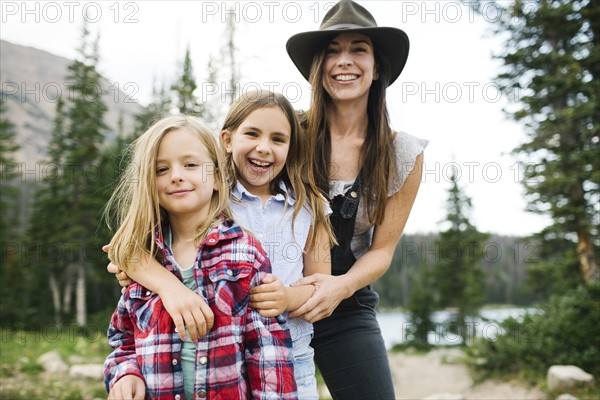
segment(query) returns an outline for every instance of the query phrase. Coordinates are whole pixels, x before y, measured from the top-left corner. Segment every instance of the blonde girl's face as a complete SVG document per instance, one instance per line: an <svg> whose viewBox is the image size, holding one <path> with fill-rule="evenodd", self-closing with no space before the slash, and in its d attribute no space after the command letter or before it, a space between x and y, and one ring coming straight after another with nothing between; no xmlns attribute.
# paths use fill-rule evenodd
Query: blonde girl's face
<svg viewBox="0 0 600 400"><path fill-rule="evenodd" d="M369 90L374 80L378 79L373 47L371 40L368 36L356 33L343 33L336 36L327 46L323 69L323 84L325 89L332 98L339 101L368 98Z"/></svg>
<svg viewBox="0 0 600 400"><path fill-rule="evenodd" d="M215 181L215 166L206 148L197 136L185 129L178 129L165 134L160 143L156 163L156 183L158 194L159 204L167 211L170 216L189 216L195 219L207 218L213 193L217 188Z"/></svg>
<svg viewBox="0 0 600 400"><path fill-rule="evenodd" d="M237 172L240 183L251 193L265 200L273 194L270 190L270 182L282 172L288 155L291 135L291 126L284 112L279 107L265 107L253 111L240 125L235 132L222 131L221 139L226 152L231 153Z"/></svg>

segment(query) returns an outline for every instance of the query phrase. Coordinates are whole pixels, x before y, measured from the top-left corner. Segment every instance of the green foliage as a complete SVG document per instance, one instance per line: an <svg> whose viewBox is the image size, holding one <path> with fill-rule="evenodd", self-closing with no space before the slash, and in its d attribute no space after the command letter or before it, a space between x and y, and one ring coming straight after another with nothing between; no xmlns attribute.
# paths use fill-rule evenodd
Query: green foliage
<svg viewBox="0 0 600 400"><path fill-rule="evenodd" d="M179 112L183 114L198 116L203 116L204 112L204 105L197 99L196 94L197 86L192 64L189 47L187 47L182 67L182 71L179 80L170 88L175 92L177 99L176 103Z"/></svg>
<svg viewBox="0 0 600 400"><path fill-rule="evenodd" d="M7 399L82 399L105 398L106 394L102 379L82 379L74 380L66 375L51 376L41 373L44 368L36 361L41 355L50 351L57 351L66 363L71 357L84 358L80 363L91 363L102 364L106 356L111 351L107 344L104 332L89 331L81 332L76 326L71 326L67 329L59 330L53 325L47 325L42 330L35 332L19 330L0 330L2 349L0 353L0 398Z"/></svg>
<svg viewBox="0 0 600 400"><path fill-rule="evenodd" d="M547 299L543 315L529 315L519 322L513 319L503 322L504 334L493 340L480 339L470 349L474 371L486 376L508 374L532 375L537 379L545 375L548 367L554 364L574 364L597 376L600 372L600 351L597 338L600 315L600 284L598 280L597 248L600 244L600 86L600 2L587 0L541 0L533 4L518 0L502 12L496 31L507 36L506 51L498 57L505 66L497 78L506 95L515 95L515 102L507 111L514 119L524 124L529 139L514 151L521 159L523 182L532 212L549 214L553 224L531 238L536 247L536 262L528 268L529 282L537 295Z"/></svg>
<svg viewBox="0 0 600 400"><path fill-rule="evenodd" d="M144 132L154 123L163 117L169 115L172 101L169 91L166 89L164 84L158 88L155 82L152 92L152 99L150 103L141 113L135 116L135 125L133 137L136 138Z"/></svg>
<svg viewBox="0 0 600 400"><path fill-rule="evenodd" d="M71 84L68 97L59 99L49 150L49 158L41 187L36 196L29 228L28 256L24 261L33 268L31 274L35 276L30 288L32 297L39 301L39 318L34 321L38 326L50 320L59 325L76 317L79 323L85 324L87 316L87 297L100 296L102 292L87 292L90 279L94 277L94 266L102 260L106 264L100 248L107 238L96 236L100 221L99 216L106 199L102 194L106 177L105 167L101 162L101 152L106 128L104 117L107 108L102 99L102 79L96 68L98 60L98 40L90 38L90 33L84 24L78 56L68 67L67 79ZM41 262L45 268L37 268Z"/></svg>
<svg viewBox="0 0 600 400"><path fill-rule="evenodd" d="M582 277L586 280L598 277L598 247L600 243L600 100L600 50L598 46L600 35L600 2L588 0L540 0L533 7L520 0L515 2L509 12L504 11L498 25L498 32L508 34L506 52L498 57L503 61L504 68L497 78L506 94L519 96L513 109L507 110L511 116L525 125L529 140L513 151L521 157L523 180L531 211L550 214L553 224L538 235L541 244L551 253L572 257L572 260L562 260L559 265L578 263ZM576 252L562 252L567 241ZM558 249L554 244L563 238L567 238Z"/></svg>
<svg viewBox="0 0 600 400"><path fill-rule="evenodd" d="M4 254L5 244L11 234L15 232L14 227L17 219L16 214L19 193L17 185L13 181L18 175L14 155L19 148L15 141L16 134L14 124L8 119L6 103L3 95L0 99L0 237L2 241L2 251Z"/></svg>
<svg viewBox="0 0 600 400"><path fill-rule="evenodd" d="M540 248L536 242L526 238L492 235L483 244L480 256L476 263L476 268L482 270L485 277L480 283L484 288L485 303L506 304L525 306L531 305L539 301L539 296L532 290L528 284L531 268L541 263ZM380 309L396 309L407 306L413 288L411 280L426 265L431 266L440 261L442 253L448 250L440 245L439 234L404 234L397 245L391 265L385 275L375 282L374 286L380 297L379 305Z"/></svg>
<svg viewBox="0 0 600 400"><path fill-rule="evenodd" d="M435 310L435 298L433 289L434 283L432 278L431 269L426 265L422 265L412 277L411 282L411 290L409 294L407 308L409 311L409 319L410 325L406 336L411 338L410 343L412 345L428 347L428 332L435 330L435 325L431 319L431 315Z"/></svg>
<svg viewBox="0 0 600 400"><path fill-rule="evenodd" d="M456 171L452 172L451 179L451 186L447 203L447 213L446 222L449 227L441 232L437 243L440 250L440 257L433 270L433 283L437 296L437 306L442 307L457 307L456 325L460 332L464 332L467 316L476 316L485 299L484 287L482 283L484 279L484 271L476 266L482 255L482 249L489 236L480 232L470 223L468 215L471 205L471 199L464 194L459 186Z"/></svg>
<svg viewBox="0 0 600 400"><path fill-rule="evenodd" d="M18 255L21 241L21 233L18 228L18 221L20 186L20 182L16 181L18 170L14 156L19 147L14 140L16 134L14 125L8 118L6 105L3 95L0 101L0 298L4 299L0 304L0 319L4 320L13 316L18 312L13 307L15 301L12 301L14 293L8 283L17 280L16 286L20 290L23 286L22 282L17 281L21 278L21 267Z"/></svg>
<svg viewBox="0 0 600 400"><path fill-rule="evenodd" d="M528 315L521 322L511 318L502 323L503 334L495 338L478 338L468 350L473 371L485 377L500 374L518 374L542 377L552 364L575 365L598 377L600 373L600 349L598 345L598 323L600 319L600 282L596 280L588 284L583 284L563 295L552 297L543 310L542 314Z"/></svg>

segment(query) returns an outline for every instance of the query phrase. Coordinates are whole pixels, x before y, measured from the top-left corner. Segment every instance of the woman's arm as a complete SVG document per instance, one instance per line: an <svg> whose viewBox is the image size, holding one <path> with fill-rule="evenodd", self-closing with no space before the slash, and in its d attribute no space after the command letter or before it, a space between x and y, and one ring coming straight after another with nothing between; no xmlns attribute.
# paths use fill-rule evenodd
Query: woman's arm
<svg viewBox="0 0 600 400"><path fill-rule="evenodd" d="M406 224L420 185L422 173L423 153L417 156L414 167L404 183L400 191L388 198L386 205L384 221L375 227L372 244L367 252L359 258L347 273L339 276L331 276L316 274L302 279L296 284L314 284L317 288L315 294L301 307L290 314L291 317L302 316L302 318L310 322L315 322L331 315L340 302L349 297L358 290L374 282L384 274L390 266L394 251Z"/></svg>
<svg viewBox="0 0 600 400"><path fill-rule="evenodd" d="M161 297L164 307L170 315L182 340L186 340L185 330L186 326L193 342L197 341L199 337L205 336L212 327L214 322L214 314L202 297L188 288L173 274L165 268L155 259L145 253L130 263L130 267L126 273L129 278L137 282L146 288L155 292ZM115 272L112 262L107 269L118 275L121 281L125 272L119 270Z"/></svg>
<svg viewBox="0 0 600 400"><path fill-rule="evenodd" d="M279 315L285 311L293 311L300 307L312 296L315 291L316 287L311 284L287 287L276 277L272 274L267 276L261 285L252 289L250 299L252 307L258 310L263 317L271 317ZM330 248L329 241L325 229L321 228L317 233L317 237L315 245L311 250L306 246L303 258L304 269L303 273L305 277L317 273L331 275Z"/></svg>

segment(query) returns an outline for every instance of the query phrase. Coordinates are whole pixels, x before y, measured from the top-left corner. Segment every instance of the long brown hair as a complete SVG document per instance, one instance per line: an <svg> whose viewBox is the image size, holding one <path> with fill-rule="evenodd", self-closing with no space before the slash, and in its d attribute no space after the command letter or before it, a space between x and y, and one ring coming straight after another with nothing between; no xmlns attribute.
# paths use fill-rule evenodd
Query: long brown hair
<svg viewBox="0 0 600 400"><path fill-rule="evenodd" d="M384 217L386 200L388 196L388 184L398 173L395 163L395 153L393 143L393 132L390 127L386 101L386 91L389 81L390 69L387 60L379 56L377 44L373 42L374 52L378 75L378 79L373 81L369 91L367 110L368 121L366 138L362 146L360 162L362 166L360 174L362 187L361 201L365 201L369 222L378 224L382 223ZM323 85L323 71L326 52L328 46L333 37L328 37L320 43L319 48L313 59L310 75L310 83L312 91L311 104L306 116L306 124L311 148L314 154L314 173L317 184L322 191L329 193L329 180L331 165L331 151L330 128L328 124L327 113L332 100Z"/></svg>
<svg viewBox="0 0 600 400"><path fill-rule="evenodd" d="M289 149L284 168L278 176L270 181L270 193L280 193L280 182L284 183L291 191L295 198L294 208L292 218L292 226L301 209L306 206L312 217L313 226L307 239L310 250L316 245L318 229L325 229L331 244L335 242L329 219L325 213L327 201L320 191L315 183L312 166L312 157L309 153L307 138L300 126L296 112L291 104L283 95L265 90L260 90L247 93L239 97L231 107L221 129L230 135L234 134L246 118L254 111L264 108L278 108L283 112L290 124L291 130ZM225 155L230 187L232 190L238 179L238 172L231 153Z"/></svg>

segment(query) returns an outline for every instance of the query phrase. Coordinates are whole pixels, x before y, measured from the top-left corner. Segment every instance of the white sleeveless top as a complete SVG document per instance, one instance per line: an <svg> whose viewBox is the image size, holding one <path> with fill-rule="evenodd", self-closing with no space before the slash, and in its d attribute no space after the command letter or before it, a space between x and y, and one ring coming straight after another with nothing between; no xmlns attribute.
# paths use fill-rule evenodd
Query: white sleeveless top
<svg viewBox="0 0 600 400"><path fill-rule="evenodd" d="M403 185L410 172L413 170L417 156L422 153L428 143L427 140L416 137L404 132L398 132L394 140L395 157L398 174L392 174L392 178L388 185L388 197L398 192ZM355 257L358 258L364 254L369 249L372 239L374 225L369 222L368 215L366 208L366 202L361 199L357 214L354 232L354 236L351 243L351 248ZM354 184L354 180L349 182L345 181L334 180L330 182L330 189L329 194L331 198L344 193Z"/></svg>

